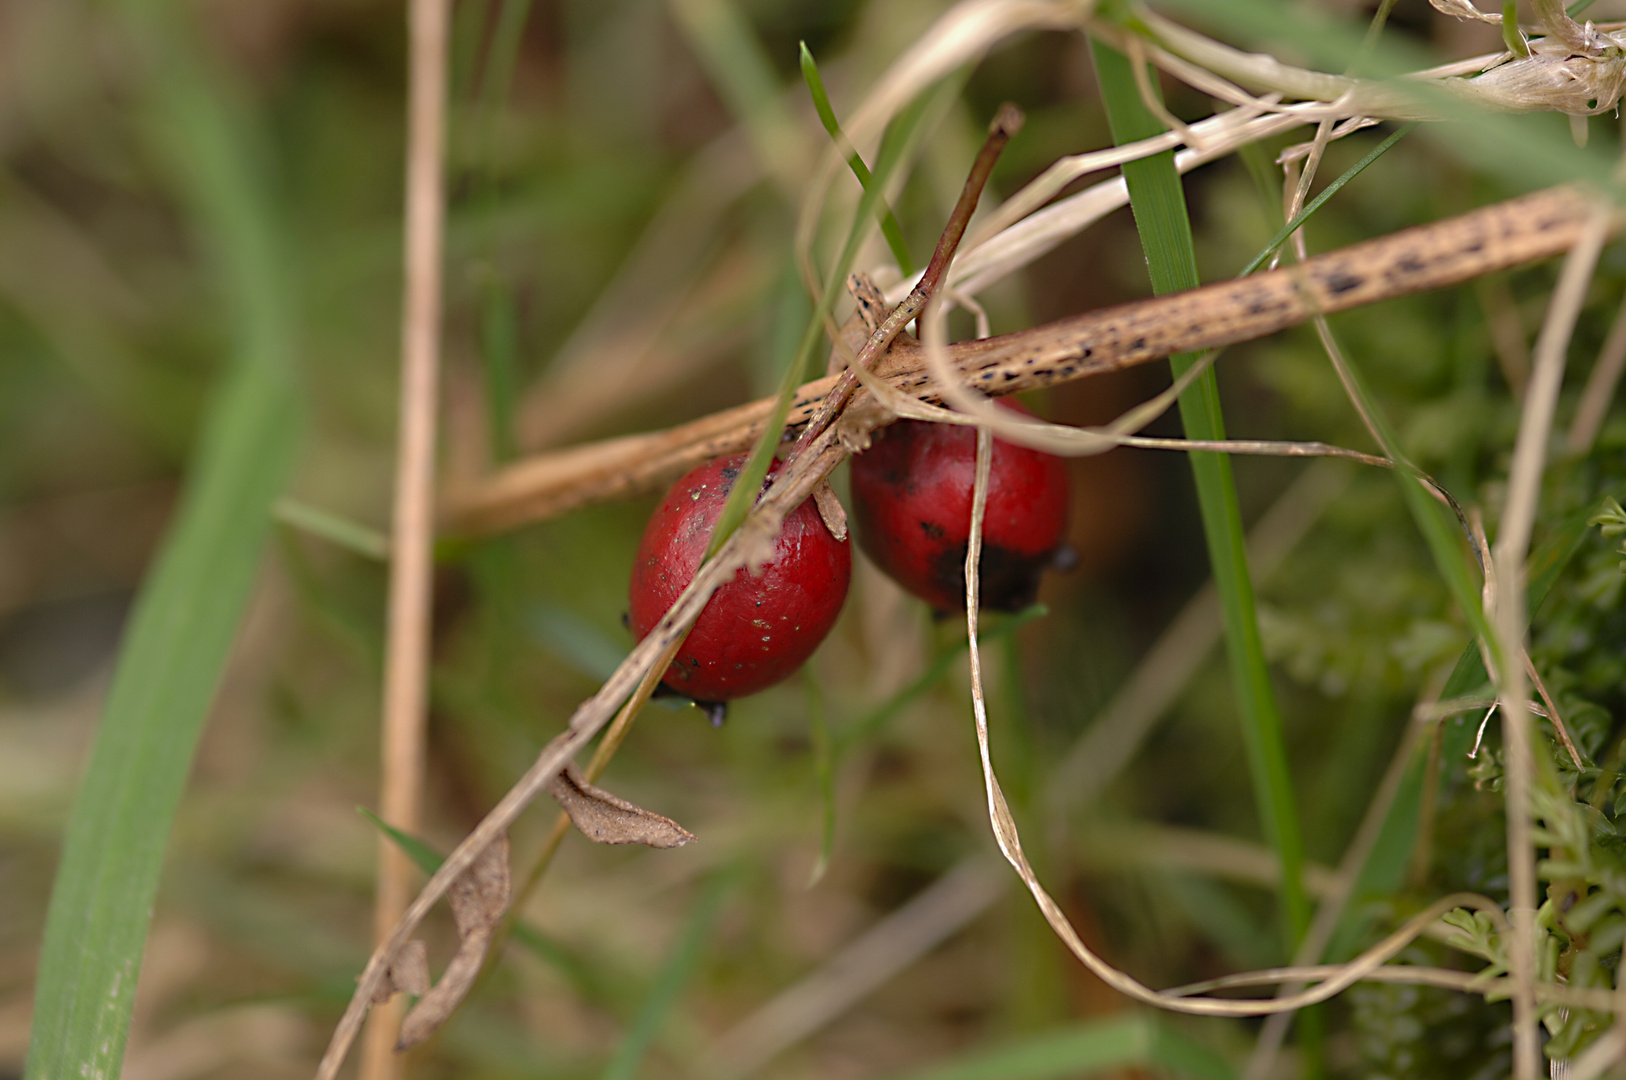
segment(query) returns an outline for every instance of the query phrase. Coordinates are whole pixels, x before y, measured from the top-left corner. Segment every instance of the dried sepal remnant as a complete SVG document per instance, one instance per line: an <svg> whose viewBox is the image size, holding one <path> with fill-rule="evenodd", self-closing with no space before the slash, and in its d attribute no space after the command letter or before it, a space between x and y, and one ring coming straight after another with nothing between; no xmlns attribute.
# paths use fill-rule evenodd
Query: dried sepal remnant
<svg viewBox="0 0 1626 1080"><path fill-rule="evenodd" d="M821 519L833 538L838 541L845 541L848 536L848 521L846 512L833 488L826 480L815 489L813 497Z"/></svg>
<svg viewBox="0 0 1626 1080"><path fill-rule="evenodd" d="M508 906L511 894L508 839L505 833L483 850L448 890L448 899L460 940L459 948L437 984L424 995L402 1023L396 1049L401 1051L424 1042L451 1015L478 977L490 940ZM391 965L391 978L401 968L401 958L416 944L421 952L422 942L412 942L402 949Z"/></svg>
<svg viewBox="0 0 1626 1080"><path fill-rule="evenodd" d="M614 845L639 844L655 848L674 848L693 842L697 838L673 820L642 808L586 781L572 764L547 784L547 791L568 815L578 831L595 843Z"/></svg>

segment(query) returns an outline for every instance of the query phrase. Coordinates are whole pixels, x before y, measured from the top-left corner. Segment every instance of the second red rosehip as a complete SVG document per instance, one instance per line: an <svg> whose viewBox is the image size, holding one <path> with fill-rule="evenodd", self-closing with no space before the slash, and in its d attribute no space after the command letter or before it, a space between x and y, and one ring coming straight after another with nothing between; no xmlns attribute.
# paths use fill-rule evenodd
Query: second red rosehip
<svg viewBox="0 0 1626 1080"><path fill-rule="evenodd" d="M851 486L855 531L861 548L887 575L940 612L963 611L965 604L965 566L975 472L976 430L971 427L903 420L875 432L871 447L851 460ZM1068 504L1067 469L1062 458L994 439L980 563L980 607L1011 612L1034 602L1042 570L1054 564L1065 534ZM1000 404L1024 414L1028 410L1003 400Z"/></svg>

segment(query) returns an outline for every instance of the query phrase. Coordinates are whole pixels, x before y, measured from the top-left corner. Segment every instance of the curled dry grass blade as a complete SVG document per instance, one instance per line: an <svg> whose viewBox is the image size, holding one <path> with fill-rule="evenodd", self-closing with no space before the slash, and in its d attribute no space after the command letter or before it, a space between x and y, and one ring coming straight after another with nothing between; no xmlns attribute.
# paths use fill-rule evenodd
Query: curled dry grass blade
<svg viewBox="0 0 1626 1080"><path fill-rule="evenodd" d="M1155 991L1105 961L1083 942L1070 920L1044 887L1024 852L1019 833L993 765L979 650L976 645L982 525L992 450L992 433L980 427L971 513L971 529L966 558L967 622L973 711L989 820L1001 853L1026 886L1048 924L1073 955L1108 986L1132 1000L1175 1011L1212 1016L1258 1016L1297 1011L1326 1000L1364 979L1373 978L1473 988L1478 985L1458 972L1418 967L1385 968L1386 963L1431 927L1442 914L1459 906L1483 912L1496 926L1506 929L1506 918L1497 903L1479 894L1457 893L1438 900L1381 941L1345 965L1311 968L1284 968L1242 974L1168 991ZM1313 987L1267 1000L1235 1000L1203 996L1208 990L1237 986L1270 985L1294 981L1317 982ZM923 317L922 336L927 351L942 351L942 306L931 305ZM1555 989L1544 984L1541 992L1551 994Z"/></svg>

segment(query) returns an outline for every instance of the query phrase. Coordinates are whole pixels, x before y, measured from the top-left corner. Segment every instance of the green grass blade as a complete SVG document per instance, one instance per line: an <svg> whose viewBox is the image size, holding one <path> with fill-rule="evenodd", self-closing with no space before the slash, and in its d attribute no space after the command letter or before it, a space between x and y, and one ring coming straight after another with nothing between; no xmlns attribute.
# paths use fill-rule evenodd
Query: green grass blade
<svg viewBox="0 0 1626 1080"><path fill-rule="evenodd" d="M242 140L249 121L231 110L226 94L186 52L148 49L155 81L151 120L195 226L219 269L233 325L235 356L216 392L194 457L183 501L130 618L84 781L73 806L51 898L36 988L34 1021L25 1075L32 1080L119 1075L139 969L167 840L197 743L252 587L271 522L271 507L285 480L297 446L298 412L291 379L290 303L272 214L258 187L259 172ZM190 40L172 25L152 34L158 13L141 6L134 28L145 44Z"/></svg>
<svg viewBox="0 0 1626 1080"><path fill-rule="evenodd" d="M792 144L797 128L781 96L778 76L748 20L733 0L675 0L667 6L729 112L743 125L764 168L772 174L796 159Z"/></svg>
<svg viewBox="0 0 1626 1080"><path fill-rule="evenodd" d="M1384 452L1397 465L1393 471L1414 520L1424 537L1433 558L1457 605L1477 637L1497 656L1500 648L1499 640L1491 629L1483 609L1478 569L1466 550L1460 524L1431 494L1402 450L1392 427L1366 387L1354 362L1345 354L1353 394L1371 421Z"/></svg>
<svg viewBox="0 0 1626 1080"><path fill-rule="evenodd" d="M725 872L715 876L705 887L691 912L671 953L639 1009L632 1025L603 1075L603 1080L630 1080L637 1075L642 1059L689 978L699 964L703 948L737 875Z"/></svg>
<svg viewBox="0 0 1626 1080"><path fill-rule="evenodd" d="M82 787L73 807L51 899L36 989L36 1009L26 1075L31 1079L118 1074L146 934L168 834L202 728L252 585L269 525L269 507L284 482L296 440L297 426L287 383L256 365L233 371L213 408L182 507L132 614Z"/></svg>
<svg viewBox="0 0 1626 1080"><path fill-rule="evenodd" d="M1402 138L1415 128L1417 124L1408 124L1397 130L1330 184L1312 200L1289 222L1278 231L1261 251L1237 276L1247 276L1253 273L1269 259L1279 247L1335 194L1395 145Z"/></svg>
<svg viewBox="0 0 1626 1080"><path fill-rule="evenodd" d="M831 267L822 286L822 293L792 356L786 361L777 398L759 439L718 518L707 552L708 559L743 521L760 490L778 446L795 393L824 336L824 321L833 309L840 286L866 234L866 228L892 171L900 166L930 111L924 106L933 97L932 91L926 91L895 121L896 136L883 142L883 153L878 157L874 184L864 190L843 248Z"/></svg>
<svg viewBox="0 0 1626 1080"><path fill-rule="evenodd" d="M813 57L805 42L800 42L800 68L821 122L830 136L839 145L845 137L827 94ZM880 227L902 275L906 278L913 275L914 269L898 222L891 208L883 200L876 205ZM848 159L849 167L864 189L868 190L873 182L870 170L855 149Z"/></svg>
<svg viewBox="0 0 1626 1080"><path fill-rule="evenodd" d="M1221 1056L1176 1031L1155 1017L1128 1016L1050 1031L965 1056L955 1062L895 1076L891 1080L1066 1080L1136 1067L1155 1069L1158 1074L1195 1080L1233 1080L1235 1073Z"/></svg>
<svg viewBox="0 0 1626 1080"><path fill-rule="evenodd" d="M802 670L807 689L814 771L820 806L820 844L819 853L809 879L809 887L817 884L825 874L833 854L837 821L835 790L835 753L821 686L809 665Z"/></svg>
<svg viewBox="0 0 1626 1080"><path fill-rule="evenodd" d="M488 118L507 100L533 0L501 0L496 22L492 32L476 98Z"/></svg>
<svg viewBox="0 0 1626 1080"><path fill-rule="evenodd" d="M1529 58L1530 50L1517 26L1518 14L1516 0L1504 0L1502 15L1501 31L1504 45L1509 52L1520 58Z"/></svg>
<svg viewBox="0 0 1626 1080"><path fill-rule="evenodd" d="M1224 614L1227 650L1239 704L1254 792L1264 830L1282 865L1281 903L1289 952L1309 923L1309 906L1302 885L1303 850L1278 711L1260 638L1238 504L1228 457L1216 454L1190 454L1214 578ZM1199 285L1189 222L1171 151L1122 167L1155 291L1158 295ZM1162 126L1141 101L1128 59L1093 40L1092 50L1114 139L1120 144L1162 133ZM1216 381L1211 369L1179 397L1179 406L1187 437L1214 441L1225 437ZM1196 358L1187 355L1170 358L1176 378L1183 373Z"/></svg>
<svg viewBox="0 0 1626 1080"><path fill-rule="evenodd" d="M612 975L608 977L600 966L528 923L516 922L511 929L511 940L559 972L581 998L614 1013L620 1005L624 988Z"/></svg>
<svg viewBox="0 0 1626 1080"><path fill-rule="evenodd" d="M358 807L358 812L384 834L426 875L433 875L439 868L444 860L443 855L425 841L388 824L367 807Z"/></svg>
<svg viewBox="0 0 1626 1080"><path fill-rule="evenodd" d="M389 559L389 540L383 533L339 515L291 498L281 498L274 504L274 518L281 524L327 541L337 546L374 560L385 561Z"/></svg>

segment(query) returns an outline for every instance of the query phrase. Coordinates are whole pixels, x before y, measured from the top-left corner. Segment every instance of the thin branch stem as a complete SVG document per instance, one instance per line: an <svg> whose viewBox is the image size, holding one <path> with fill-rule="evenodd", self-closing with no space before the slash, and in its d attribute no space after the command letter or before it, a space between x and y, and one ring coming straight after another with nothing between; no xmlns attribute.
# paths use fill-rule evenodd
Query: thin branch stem
<svg viewBox="0 0 1626 1080"><path fill-rule="evenodd" d="M1005 103L991 122L988 136L973 163L959 197L924 272L905 300L893 310L874 333L848 369L841 374L799 436L790 456L793 460L826 428L834 417L851 399L859 384L857 369L870 365L933 297L947 272L994 166L1008 141L1022 128L1024 115L1013 105Z"/></svg>
<svg viewBox="0 0 1626 1080"><path fill-rule="evenodd" d="M622 707L600 741L582 774L589 784L597 781L625 739L633 722L644 707L681 646L681 638L669 647L665 655L651 667L634 693ZM520 888L515 891L511 904L494 936L486 958L482 978L494 968L529 899L541 882L572 824L569 814L561 810L556 818Z"/></svg>
<svg viewBox="0 0 1626 1080"><path fill-rule="evenodd" d="M550 740L531 767L447 857L372 956L318 1066L317 1080L334 1080L367 1014L370 999L387 974L390 963L439 899L489 845L505 834L517 817L610 720L617 709L655 667L659 666L668 649L687 634L713 592L746 563L748 553L777 534L783 520L848 455L831 431L819 439L800 462L786 465L744 523L703 566L652 631L631 651L597 693L577 708L564 732Z"/></svg>

